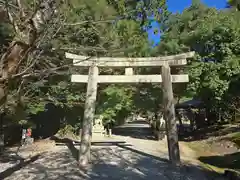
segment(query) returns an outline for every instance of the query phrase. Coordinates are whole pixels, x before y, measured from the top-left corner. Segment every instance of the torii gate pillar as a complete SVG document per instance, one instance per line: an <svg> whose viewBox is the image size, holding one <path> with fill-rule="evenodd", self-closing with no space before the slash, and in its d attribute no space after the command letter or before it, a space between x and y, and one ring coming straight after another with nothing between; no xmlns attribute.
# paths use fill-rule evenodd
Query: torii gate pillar
<svg viewBox="0 0 240 180"><path fill-rule="evenodd" d="M180 153L178 139L178 133L176 120L175 113L174 101L172 85L171 78L170 68L167 62L166 63L166 64L162 66L162 82L163 98L164 114L164 118L166 123L166 127L167 137L168 147L169 159L171 163L175 165L179 165L180 163Z"/></svg>

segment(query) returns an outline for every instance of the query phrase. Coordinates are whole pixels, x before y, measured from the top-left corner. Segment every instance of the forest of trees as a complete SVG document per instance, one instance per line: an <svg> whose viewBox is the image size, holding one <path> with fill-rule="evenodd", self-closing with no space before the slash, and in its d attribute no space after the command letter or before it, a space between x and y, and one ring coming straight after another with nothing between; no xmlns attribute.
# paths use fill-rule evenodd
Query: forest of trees
<svg viewBox="0 0 240 180"><path fill-rule="evenodd" d="M236 0L229 1L225 9L220 10L206 6L197 0L193 0L192 5L180 13L172 14L167 9L166 0L142 0L138 1L112 0L62 0L57 3L52 0L43 1L27 0L0 0L0 32L1 76L0 81L1 135L5 127L23 125L38 127L41 121L51 123L51 117L38 115L50 109L55 109L61 121L55 126L75 132L80 127L83 115L86 88L85 84L74 84L70 82L71 73L85 73L88 69L77 69L72 66L72 61L65 58L65 52L71 52L76 54L92 56L143 57L169 55L192 51L197 53L184 69L178 70L189 74L190 80L188 84L174 85L174 94L177 103L184 99L197 99L204 102L209 116L209 121L214 124L220 121L231 122L237 118L240 110L240 93L237 89L240 83L240 2ZM153 84L121 85L100 85L98 93L97 115L103 115L105 123L112 121L118 123L132 113L139 112L154 114L161 112L161 86ZM159 44L155 46L148 40L148 32L153 22L157 22L159 26L154 31L161 34L161 39ZM156 68L135 69L136 73L148 74L159 73L160 69ZM101 74L121 74L124 69L114 69L107 68L99 70Z"/></svg>

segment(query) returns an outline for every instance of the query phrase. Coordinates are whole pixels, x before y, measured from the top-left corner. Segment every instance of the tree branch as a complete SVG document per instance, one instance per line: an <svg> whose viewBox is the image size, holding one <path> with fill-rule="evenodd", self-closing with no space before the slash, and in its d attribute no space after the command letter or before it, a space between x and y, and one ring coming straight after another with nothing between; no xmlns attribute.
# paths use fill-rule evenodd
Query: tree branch
<svg viewBox="0 0 240 180"><path fill-rule="evenodd" d="M13 4L8 2L8 5L16 9L20 9L15 5ZM5 5L6 5L6 1L9 1L7 0L0 0L0 3L4 4Z"/></svg>
<svg viewBox="0 0 240 180"><path fill-rule="evenodd" d="M8 4L7 1L5 6L8 17L9 22L11 23L16 34L19 35L19 29L15 22L13 17L9 10Z"/></svg>
<svg viewBox="0 0 240 180"><path fill-rule="evenodd" d="M27 71L31 69L36 63L38 60L38 59L43 52L43 50L41 50L39 54L38 53L37 57L35 57L33 62L24 70L20 73L13 76L13 77L17 76L17 77L22 75L23 74L27 73ZM48 31L46 30L43 36L38 43L37 48L38 48L45 37L47 35ZM54 38L60 30L62 27L61 25L53 35L52 38ZM56 25L56 21L55 24L52 25L54 26Z"/></svg>
<svg viewBox="0 0 240 180"><path fill-rule="evenodd" d="M90 60L93 57L89 57L83 60L76 61L75 63L70 63L60 66L59 66L55 68L46 69L41 71L37 71L30 73L26 74L22 73L17 74L14 76L12 77L15 78L21 76L23 77L21 78L25 78L37 76L50 73L55 72L56 74L56 71L62 69L73 65L78 63Z"/></svg>
<svg viewBox="0 0 240 180"><path fill-rule="evenodd" d="M67 26L78 26L81 25L79 26L84 25L88 23L96 24L101 23L111 23L115 21L116 20L100 20L98 21L85 21L73 23L65 23L62 25Z"/></svg>
<svg viewBox="0 0 240 180"><path fill-rule="evenodd" d="M54 51L62 50L67 51L65 50L69 51L67 50L74 51L86 51L93 50L99 52L107 52L105 51L113 53L116 52L121 52L134 49L135 48L129 48L113 49L108 49L101 47L88 46L84 46L80 47L79 46L75 48L69 47L53 48L51 49Z"/></svg>
<svg viewBox="0 0 240 180"><path fill-rule="evenodd" d="M23 9L22 5L21 0L17 0L17 4L20 11L20 16L21 18L25 17L24 9Z"/></svg>

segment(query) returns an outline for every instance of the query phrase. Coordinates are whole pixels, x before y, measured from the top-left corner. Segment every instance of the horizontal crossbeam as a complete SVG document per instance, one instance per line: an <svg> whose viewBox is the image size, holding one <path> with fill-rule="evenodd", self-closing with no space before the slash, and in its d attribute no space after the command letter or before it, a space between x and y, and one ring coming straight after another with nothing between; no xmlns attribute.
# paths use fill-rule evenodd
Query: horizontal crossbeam
<svg viewBox="0 0 240 180"><path fill-rule="evenodd" d="M146 67L159 66L163 66L166 62L167 61L170 66L174 66L185 65L187 64L187 58L190 58L194 56L194 52L187 52L189 53L185 53L171 56L155 57L148 57L134 58L114 57L97 57L99 58L93 57L81 56L69 53L65 53L66 57L66 58L73 59L73 64L76 66L85 66L89 67L90 66L94 63L99 67Z"/></svg>
<svg viewBox="0 0 240 180"><path fill-rule="evenodd" d="M97 78L97 82L100 83L161 83L162 81L162 76L160 75L99 75ZM173 83L179 83L188 82L189 80L189 79L188 75L171 75L172 84ZM73 82L82 83L87 83L88 81L88 75L72 75L71 77L71 81Z"/></svg>

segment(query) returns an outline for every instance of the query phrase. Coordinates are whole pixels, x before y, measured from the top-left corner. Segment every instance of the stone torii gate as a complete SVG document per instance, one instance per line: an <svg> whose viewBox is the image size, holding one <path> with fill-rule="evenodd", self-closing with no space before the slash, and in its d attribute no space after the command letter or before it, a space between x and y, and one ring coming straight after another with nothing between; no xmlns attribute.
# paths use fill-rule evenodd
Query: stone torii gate
<svg viewBox="0 0 240 180"><path fill-rule="evenodd" d="M183 83L189 81L188 75L171 75L170 66L180 66L188 64L186 58L190 58L194 56L194 52L189 52L183 54L161 57L130 58L104 57L91 57L81 56L69 53L66 53L66 58L73 59L74 66L89 67L89 71L88 75L72 75L71 81L77 83L87 83L87 89L85 107L83 125L81 137L81 141L79 161L80 165L86 165L90 159L90 151L92 131L92 123L94 119L96 98L97 96L97 84L100 83L162 83L163 94L164 116L166 123L167 140L168 144L169 157L170 161L174 164L180 164L180 157L178 140L177 127L175 117L174 100L172 87L172 83ZM155 66L162 67L161 74L153 75L133 75L133 67L157 67ZM125 75L99 75L98 67L125 67Z"/></svg>

